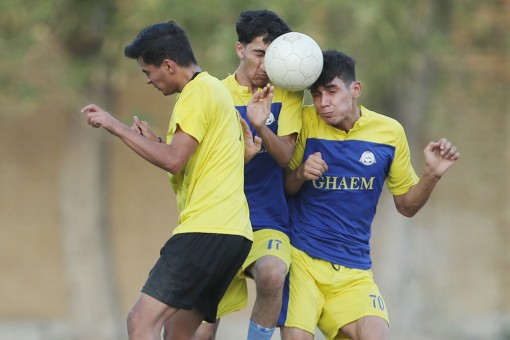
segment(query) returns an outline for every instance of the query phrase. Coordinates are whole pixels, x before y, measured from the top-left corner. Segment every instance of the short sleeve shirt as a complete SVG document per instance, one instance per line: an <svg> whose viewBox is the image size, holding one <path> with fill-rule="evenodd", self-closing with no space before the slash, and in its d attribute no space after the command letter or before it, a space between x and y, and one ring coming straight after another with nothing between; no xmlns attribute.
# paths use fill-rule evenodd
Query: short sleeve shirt
<svg viewBox="0 0 510 340"><path fill-rule="evenodd" d="M252 226L254 231L262 229L272 229L281 231L288 234L288 225L289 221L288 210L283 187L283 170L262 145L261 151L245 166L245 191L248 201ZM302 117L303 91L294 92L288 91L275 87L271 109L271 113L266 122L266 126L279 136L286 136L294 133L299 134L301 129ZM246 111L247 102L253 97L248 87L239 85L234 74L228 76L223 82L231 92L235 105L241 116L249 125L252 133L255 137L256 132L249 122Z"/></svg>
<svg viewBox="0 0 510 340"><path fill-rule="evenodd" d="M290 167L295 170L311 153L320 152L329 169L317 180L305 182L298 193L289 199L289 205L291 221L291 243L296 247L314 257L352 268L367 269L371 268L370 247L371 225L375 215L379 198L385 182L393 195L405 194L419 180L410 162L410 153L404 129L396 120L361 107L361 116L350 131L345 132L326 124L313 105L303 109L303 126Z"/></svg>
<svg viewBox="0 0 510 340"><path fill-rule="evenodd" d="M243 190L244 178L244 142L239 117L228 89L216 78L211 76L206 72L202 72L186 85L178 97L170 121L166 143L171 143L172 137L177 127L197 140L199 144L183 170L175 175L168 174L176 195L178 208L180 213L179 224L173 233L199 232L241 235L252 240L252 231L246 197Z"/></svg>

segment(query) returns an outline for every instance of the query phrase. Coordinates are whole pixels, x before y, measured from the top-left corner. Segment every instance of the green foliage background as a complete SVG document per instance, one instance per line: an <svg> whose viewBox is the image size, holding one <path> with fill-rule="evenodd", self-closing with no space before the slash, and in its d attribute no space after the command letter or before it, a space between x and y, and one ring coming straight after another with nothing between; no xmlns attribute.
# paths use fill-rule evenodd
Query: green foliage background
<svg viewBox="0 0 510 340"><path fill-rule="evenodd" d="M235 20L240 11L255 8L266 8L276 11L297 31L301 31L313 37L323 49L336 48L354 56L358 60L359 78L366 84L365 101L382 111L398 117L403 115L398 109L398 103L410 82L418 83L427 76L430 80L420 85L431 99L442 90L445 75L459 71L467 54L480 54L503 58L507 56L509 44L507 19L504 13L509 1L500 0L430 1L393 0L389 1L368 0L364 1L341 0L263 1L210 0L182 1L171 0L123 1L101 0L82 1L76 0L48 0L35 2L27 0L3 0L0 4L0 47L4 61L0 67L1 98L10 108L6 114L33 110L43 97L55 95L55 89L67 98L76 99L74 91L83 91L99 81L113 77L114 90L120 87L134 68L123 59L123 48L143 27L158 21L175 20L187 30L201 65L217 76L222 77L233 70L238 61L232 49L236 38L234 28ZM419 111L423 114L430 110L433 100ZM508 65L501 65L502 70L508 71Z"/></svg>
<svg viewBox="0 0 510 340"><path fill-rule="evenodd" d="M437 188L426 209L410 222L394 215L392 202L378 210L384 223L374 228L374 256L384 275L378 276L395 317L394 330L404 339L460 339L489 338L487 328L507 339L509 326L499 325L495 313L509 319L510 287L508 244L510 240L509 224L510 110L508 91L510 87L510 0L296 0L184 0L0 0L0 114L2 129L0 135L0 232L0 265L3 271L0 280L0 316L8 320L66 317L71 314L89 330L97 320L83 320L81 304L73 315L69 307L77 294L61 293L68 288L63 278L82 280L60 262L72 255L78 257L83 276L106 280L121 298L104 303L126 312L153 261L151 257L173 225L168 219L175 216L165 176L138 159L114 137L88 127L78 112L85 104L96 102L129 124L132 114L137 114L164 133L172 101L146 86L137 64L123 56L124 47L147 25L161 21L174 20L187 30L200 66L221 79L237 68L235 21L240 11L265 7L278 13L295 30L311 35L323 49L335 48L353 56L358 62L357 74L363 85L362 105L398 119L406 128L417 173L421 170L421 151L428 141L447 136L461 149L461 159ZM80 240L92 227L102 237L86 256L62 246L66 237ZM91 270L94 263L85 261L99 252L99 262L110 256L111 267L105 266L105 272ZM77 301L93 301L86 286ZM61 217L67 208L70 217L67 223ZM92 215L91 223L76 223Z"/></svg>

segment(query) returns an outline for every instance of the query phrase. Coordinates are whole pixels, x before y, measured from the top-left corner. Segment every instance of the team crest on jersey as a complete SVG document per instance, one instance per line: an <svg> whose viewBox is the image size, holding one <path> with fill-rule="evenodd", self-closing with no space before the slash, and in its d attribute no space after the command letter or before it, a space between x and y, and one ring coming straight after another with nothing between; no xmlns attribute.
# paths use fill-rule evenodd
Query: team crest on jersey
<svg viewBox="0 0 510 340"><path fill-rule="evenodd" d="M375 155L370 151L364 151L359 160L359 162L360 162L365 165L371 165L375 163L376 163Z"/></svg>
<svg viewBox="0 0 510 340"><path fill-rule="evenodd" d="M266 120L265 124L266 126L270 125L275 122L275 118L272 112L271 111L267 119Z"/></svg>

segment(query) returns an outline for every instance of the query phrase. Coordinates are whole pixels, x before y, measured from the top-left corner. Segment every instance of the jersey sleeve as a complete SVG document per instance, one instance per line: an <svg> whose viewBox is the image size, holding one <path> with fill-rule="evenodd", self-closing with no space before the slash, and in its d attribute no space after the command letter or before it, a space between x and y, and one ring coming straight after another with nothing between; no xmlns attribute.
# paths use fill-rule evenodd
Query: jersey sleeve
<svg viewBox="0 0 510 340"><path fill-rule="evenodd" d="M314 123L312 118L314 111L314 105L304 106L302 110L302 127L297 139L295 148L292 159L289 166L293 171L297 168L302 164L303 160L304 152L306 145L306 141L308 137L310 129Z"/></svg>
<svg viewBox="0 0 510 340"><path fill-rule="evenodd" d="M204 103L211 102L205 97L210 97L210 90L205 86L200 86L202 85L200 81L194 81L189 84L197 88L180 94L174 108L171 121L173 126L169 127L175 131L177 126L186 133L196 139L200 144L207 130L208 125L206 113L211 111L204 107ZM191 94L200 93L202 100L196 100Z"/></svg>
<svg viewBox="0 0 510 340"><path fill-rule="evenodd" d="M289 91L285 91L282 102L282 106L278 123L278 127L277 136L285 136L290 135L294 133L300 133L302 125L302 111L303 105L304 91L299 91L293 92Z"/></svg>
<svg viewBox="0 0 510 340"><path fill-rule="evenodd" d="M411 163L411 159L409 147L404 129L400 124L396 124L397 126L395 130L397 131L395 147L396 145L395 157L391 165L387 180L387 184L390 192L394 195L399 195L404 194L413 186L418 183L419 179L414 170Z"/></svg>

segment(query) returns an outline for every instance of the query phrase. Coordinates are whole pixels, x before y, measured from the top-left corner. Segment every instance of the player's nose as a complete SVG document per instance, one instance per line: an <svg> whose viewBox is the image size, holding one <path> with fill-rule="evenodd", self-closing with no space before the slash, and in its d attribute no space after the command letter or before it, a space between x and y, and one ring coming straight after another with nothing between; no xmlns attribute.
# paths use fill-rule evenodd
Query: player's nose
<svg viewBox="0 0 510 340"><path fill-rule="evenodd" d="M320 106L322 107L326 107L330 105L330 102L328 96L322 95L320 97Z"/></svg>
<svg viewBox="0 0 510 340"><path fill-rule="evenodd" d="M264 73L266 72L265 67L264 60L263 58L260 64L260 68Z"/></svg>

